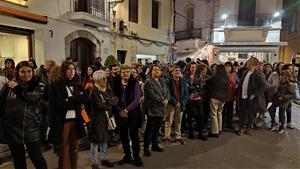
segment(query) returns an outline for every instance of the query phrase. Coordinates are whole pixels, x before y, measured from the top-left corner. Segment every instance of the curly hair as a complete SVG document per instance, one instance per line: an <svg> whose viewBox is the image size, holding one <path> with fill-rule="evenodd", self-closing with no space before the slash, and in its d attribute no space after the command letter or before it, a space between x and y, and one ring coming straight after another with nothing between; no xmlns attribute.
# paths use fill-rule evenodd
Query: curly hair
<svg viewBox="0 0 300 169"><path fill-rule="evenodd" d="M49 73L48 76L48 84L51 85L55 83L61 79L61 67L57 65L58 66L55 66L51 68Z"/></svg>

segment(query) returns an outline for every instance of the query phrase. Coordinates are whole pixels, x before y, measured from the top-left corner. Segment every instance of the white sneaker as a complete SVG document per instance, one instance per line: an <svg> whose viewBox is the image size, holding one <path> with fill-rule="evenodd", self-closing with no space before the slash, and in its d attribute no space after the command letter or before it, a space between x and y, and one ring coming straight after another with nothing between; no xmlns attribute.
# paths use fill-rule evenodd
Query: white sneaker
<svg viewBox="0 0 300 169"><path fill-rule="evenodd" d="M277 133L281 134L285 132L286 130L283 128L279 128L277 132Z"/></svg>
<svg viewBox="0 0 300 169"><path fill-rule="evenodd" d="M268 130L272 131L276 131L278 128L278 124L274 123L276 124L271 125L271 128Z"/></svg>
<svg viewBox="0 0 300 169"><path fill-rule="evenodd" d="M294 126L290 123L288 123L287 126L288 129L294 129Z"/></svg>
<svg viewBox="0 0 300 169"><path fill-rule="evenodd" d="M270 128L270 131L276 131L277 130L277 126L274 126Z"/></svg>

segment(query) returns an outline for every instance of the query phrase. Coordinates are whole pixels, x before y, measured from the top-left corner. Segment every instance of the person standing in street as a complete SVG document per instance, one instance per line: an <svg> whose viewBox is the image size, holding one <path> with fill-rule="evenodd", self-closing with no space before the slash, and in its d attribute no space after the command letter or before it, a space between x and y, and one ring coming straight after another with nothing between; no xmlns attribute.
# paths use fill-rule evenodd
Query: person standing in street
<svg viewBox="0 0 300 169"><path fill-rule="evenodd" d="M251 128L254 122L255 116L258 112L265 112L266 110L266 106L264 93L265 91L268 87L268 83L266 80L265 76L262 71L257 70L259 65L259 61L257 58L251 57L247 62L246 66L247 70L245 70L242 76L238 91L238 103L240 116L239 119L240 124L240 128L237 132L238 136L244 133L252 136L255 134L254 133Z"/></svg>
<svg viewBox="0 0 300 169"><path fill-rule="evenodd" d="M7 79L11 81L12 80L14 79L15 73L15 63L13 59L9 58L7 59L6 59L4 63L5 63L5 66L3 70L2 70L4 75L5 75Z"/></svg>
<svg viewBox="0 0 300 169"><path fill-rule="evenodd" d="M76 72L76 67L73 62L69 61L62 62L61 71L61 79L53 85L51 94L49 92L49 102L51 102L52 110L50 113L51 120L50 124L51 126L49 134L49 142L55 145L58 149L59 160L58 165L58 169L77 169L78 163L79 140L84 137L86 133L83 125L84 121L81 114L80 109L81 104L85 104L88 99L84 92L82 85L81 85L79 76Z"/></svg>
<svg viewBox="0 0 300 169"><path fill-rule="evenodd" d="M210 100L211 120L211 133L207 136L212 137L217 137L221 134L222 130L222 115L223 107L225 103L228 94L229 78L226 69L224 65L217 65L216 68L215 74L208 80L207 84L208 90L210 96Z"/></svg>
<svg viewBox="0 0 300 169"><path fill-rule="evenodd" d="M115 96L111 88L107 86L107 78L106 73L102 70L94 72L93 77L95 84L91 91L90 97L91 107L91 112L90 116L91 120L90 126L88 134L88 138L91 143L91 147L90 151L91 153L92 169L99 169L98 162L98 147L100 147L101 163L103 166L112 167L115 165L109 161L108 154L108 147L107 143L109 138L108 123L107 115L113 116L112 115L113 106L116 106L118 103L118 97Z"/></svg>
<svg viewBox="0 0 300 169"><path fill-rule="evenodd" d="M199 134L198 133L198 138L205 141L207 140L206 136L203 131L204 131L205 123L203 105L201 94L201 87L202 87L200 75L196 73L197 68L197 64L194 62L190 62L188 73L184 76L185 80L187 83L187 85L189 93L189 97L187 105L187 118L189 129L189 136L190 140L195 138L194 133L194 127L192 123L192 118L194 117L196 121L196 130Z"/></svg>
<svg viewBox="0 0 300 169"><path fill-rule="evenodd" d="M39 69L36 71L38 72L37 76L38 76L41 83L45 84L45 94L42 101L41 102L41 127L40 131L41 137L41 141L43 145L43 151L48 150L52 148L48 143L46 139L47 139L47 132L49 125L48 110L48 85L48 75L52 68L53 68L56 66L56 62L53 60L49 60L47 61L46 61L45 65L41 65Z"/></svg>
<svg viewBox="0 0 300 169"><path fill-rule="evenodd" d="M179 66L175 65L172 71L172 75L171 75L166 79L166 83L168 90L170 94L169 100L169 104L168 104L165 116L166 117L165 126L165 133L164 140L166 141L170 141L171 139L171 127L174 119L175 125L175 142L179 142L181 144L185 144L185 143L181 136L181 129L182 115L188 101L188 91L186 82L181 76L181 69Z"/></svg>
<svg viewBox="0 0 300 169"><path fill-rule="evenodd" d="M223 122L225 118L226 120L226 127L230 129L233 129L233 125L232 124L233 120L234 102L236 99L237 90L239 82L239 79L237 73L234 71L233 66L231 62L226 62L225 65L228 77L229 77L228 92L225 104L224 104L222 116L223 116Z"/></svg>
<svg viewBox="0 0 300 169"><path fill-rule="evenodd" d="M161 126L163 119L164 112L164 108L166 108L168 103L168 90L165 83L163 78L160 78L161 74L161 71L158 65L152 64L149 69L150 76L146 79L144 89L145 96L144 103L144 110L147 115L147 124L144 136L144 155L147 156L151 156L151 153L149 149L149 145L152 144L152 151L163 152L164 150L159 145L158 137L159 135L159 130Z"/></svg>
<svg viewBox="0 0 300 169"><path fill-rule="evenodd" d="M274 118L277 106L278 108L279 106L279 120L280 124L278 129L277 130L278 133L282 133L285 132L286 128L285 127L285 112L289 110L288 109L292 99L295 98L296 93L295 92L296 85L290 81L290 73L288 70L284 70L280 72L279 77L279 85L276 93L273 98L273 103L268 110L269 110L271 116ZM286 115L289 116L289 114ZM292 118L290 117L289 117L287 118ZM289 122L288 125L289 127Z"/></svg>
<svg viewBox="0 0 300 169"><path fill-rule="evenodd" d="M114 84L113 86L114 92L119 99L119 103L116 107L115 113L118 127L120 131L121 142L125 156L123 158L118 164L122 165L126 163L131 163L133 162L135 166L139 167L143 166L143 162L140 157L140 146L138 130L143 124L144 114L141 113L140 106L141 90L139 84L130 73L130 67L126 65L122 65L120 68L120 77L117 76L114 80ZM129 135L132 142L132 147L130 144ZM131 146L133 153L133 160L131 154Z"/></svg>
<svg viewBox="0 0 300 169"><path fill-rule="evenodd" d="M17 64L16 69L15 80L9 82L3 86L0 92L0 117L2 121L0 128L1 128L1 134L0 139L2 143L8 144L12 157L15 169L23 169L27 167L25 153L27 152L31 161L36 169L47 169L47 165L42 153L42 146L40 140L40 118L41 114L40 109L40 101L44 93L44 85L40 83L34 75L34 71L29 62L27 61L22 61Z"/></svg>

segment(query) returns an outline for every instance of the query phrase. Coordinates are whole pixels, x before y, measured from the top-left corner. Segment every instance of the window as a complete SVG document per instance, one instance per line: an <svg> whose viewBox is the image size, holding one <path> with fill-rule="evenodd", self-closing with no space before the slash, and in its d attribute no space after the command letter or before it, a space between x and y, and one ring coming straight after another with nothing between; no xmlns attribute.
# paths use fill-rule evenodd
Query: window
<svg viewBox="0 0 300 169"><path fill-rule="evenodd" d="M240 0L239 3L239 9L238 22L238 26L255 26L255 20L256 4L256 0Z"/></svg>
<svg viewBox="0 0 300 169"><path fill-rule="evenodd" d="M289 32L292 33L297 32L297 19L296 12L293 12L290 16L290 21Z"/></svg>
<svg viewBox="0 0 300 169"><path fill-rule="evenodd" d="M131 22L138 23L138 0L129 0L129 21Z"/></svg>
<svg viewBox="0 0 300 169"><path fill-rule="evenodd" d="M117 53L117 57L118 61L122 64L124 64L126 59L127 51L123 50L118 50Z"/></svg>
<svg viewBox="0 0 300 169"><path fill-rule="evenodd" d="M244 59L244 60L248 59L248 54L246 53L239 53L238 55L238 59Z"/></svg>
<svg viewBox="0 0 300 169"><path fill-rule="evenodd" d="M192 31L194 28L194 21L193 23L194 15L194 8L193 7L189 7L186 12L187 14L186 13L187 18L186 16L187 22L186 20L187 25L187 29L188 31Z"/></svg>
<svg viewBox="0 0 300 169"><path fill-rule="evenodd" d="M4 65L4 63L5 59L10 58L14 59L15 63L17 63L24 60L29 60L27 59L33 58L33 54L32 37L35 31L31 30L24 29L12 27L0 25L0 65Z"/></svg>
<svg viewBox="0 0 300 169"><path fill-rule="evenodd" d="M153 28L157 28L158 30L159 26L159 2L156 0L152 0L152 26Z"/></svg>

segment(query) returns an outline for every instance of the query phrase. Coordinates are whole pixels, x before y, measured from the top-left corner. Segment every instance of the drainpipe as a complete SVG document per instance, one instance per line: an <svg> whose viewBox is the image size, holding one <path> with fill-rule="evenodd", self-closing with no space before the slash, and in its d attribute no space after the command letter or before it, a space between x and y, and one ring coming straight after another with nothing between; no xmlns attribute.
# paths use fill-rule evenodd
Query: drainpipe
<svg viewBox="0 0 300 169"><path fill-rule="evenodd" d="M175 29L176 31L175 27L176 13L175 6L176 8L176 0L173 0L173 32L175 36ZM176 39L174 35L174 45L176 43Z"/></svg>
<svg viewBox="0 0 300 169"><path fill-rule="evenodd" d="M172 47L175 46L176 42L176 36L175 31L176 29L175 28L176 14L176 8L175 10L176 4L176 0L173 0L173 34L171 35L174 35L174 42L171 47L172 51L171 49L172 53L171 58L170 60L172 64L174 62L173 59L173 51Z"/></svg>

